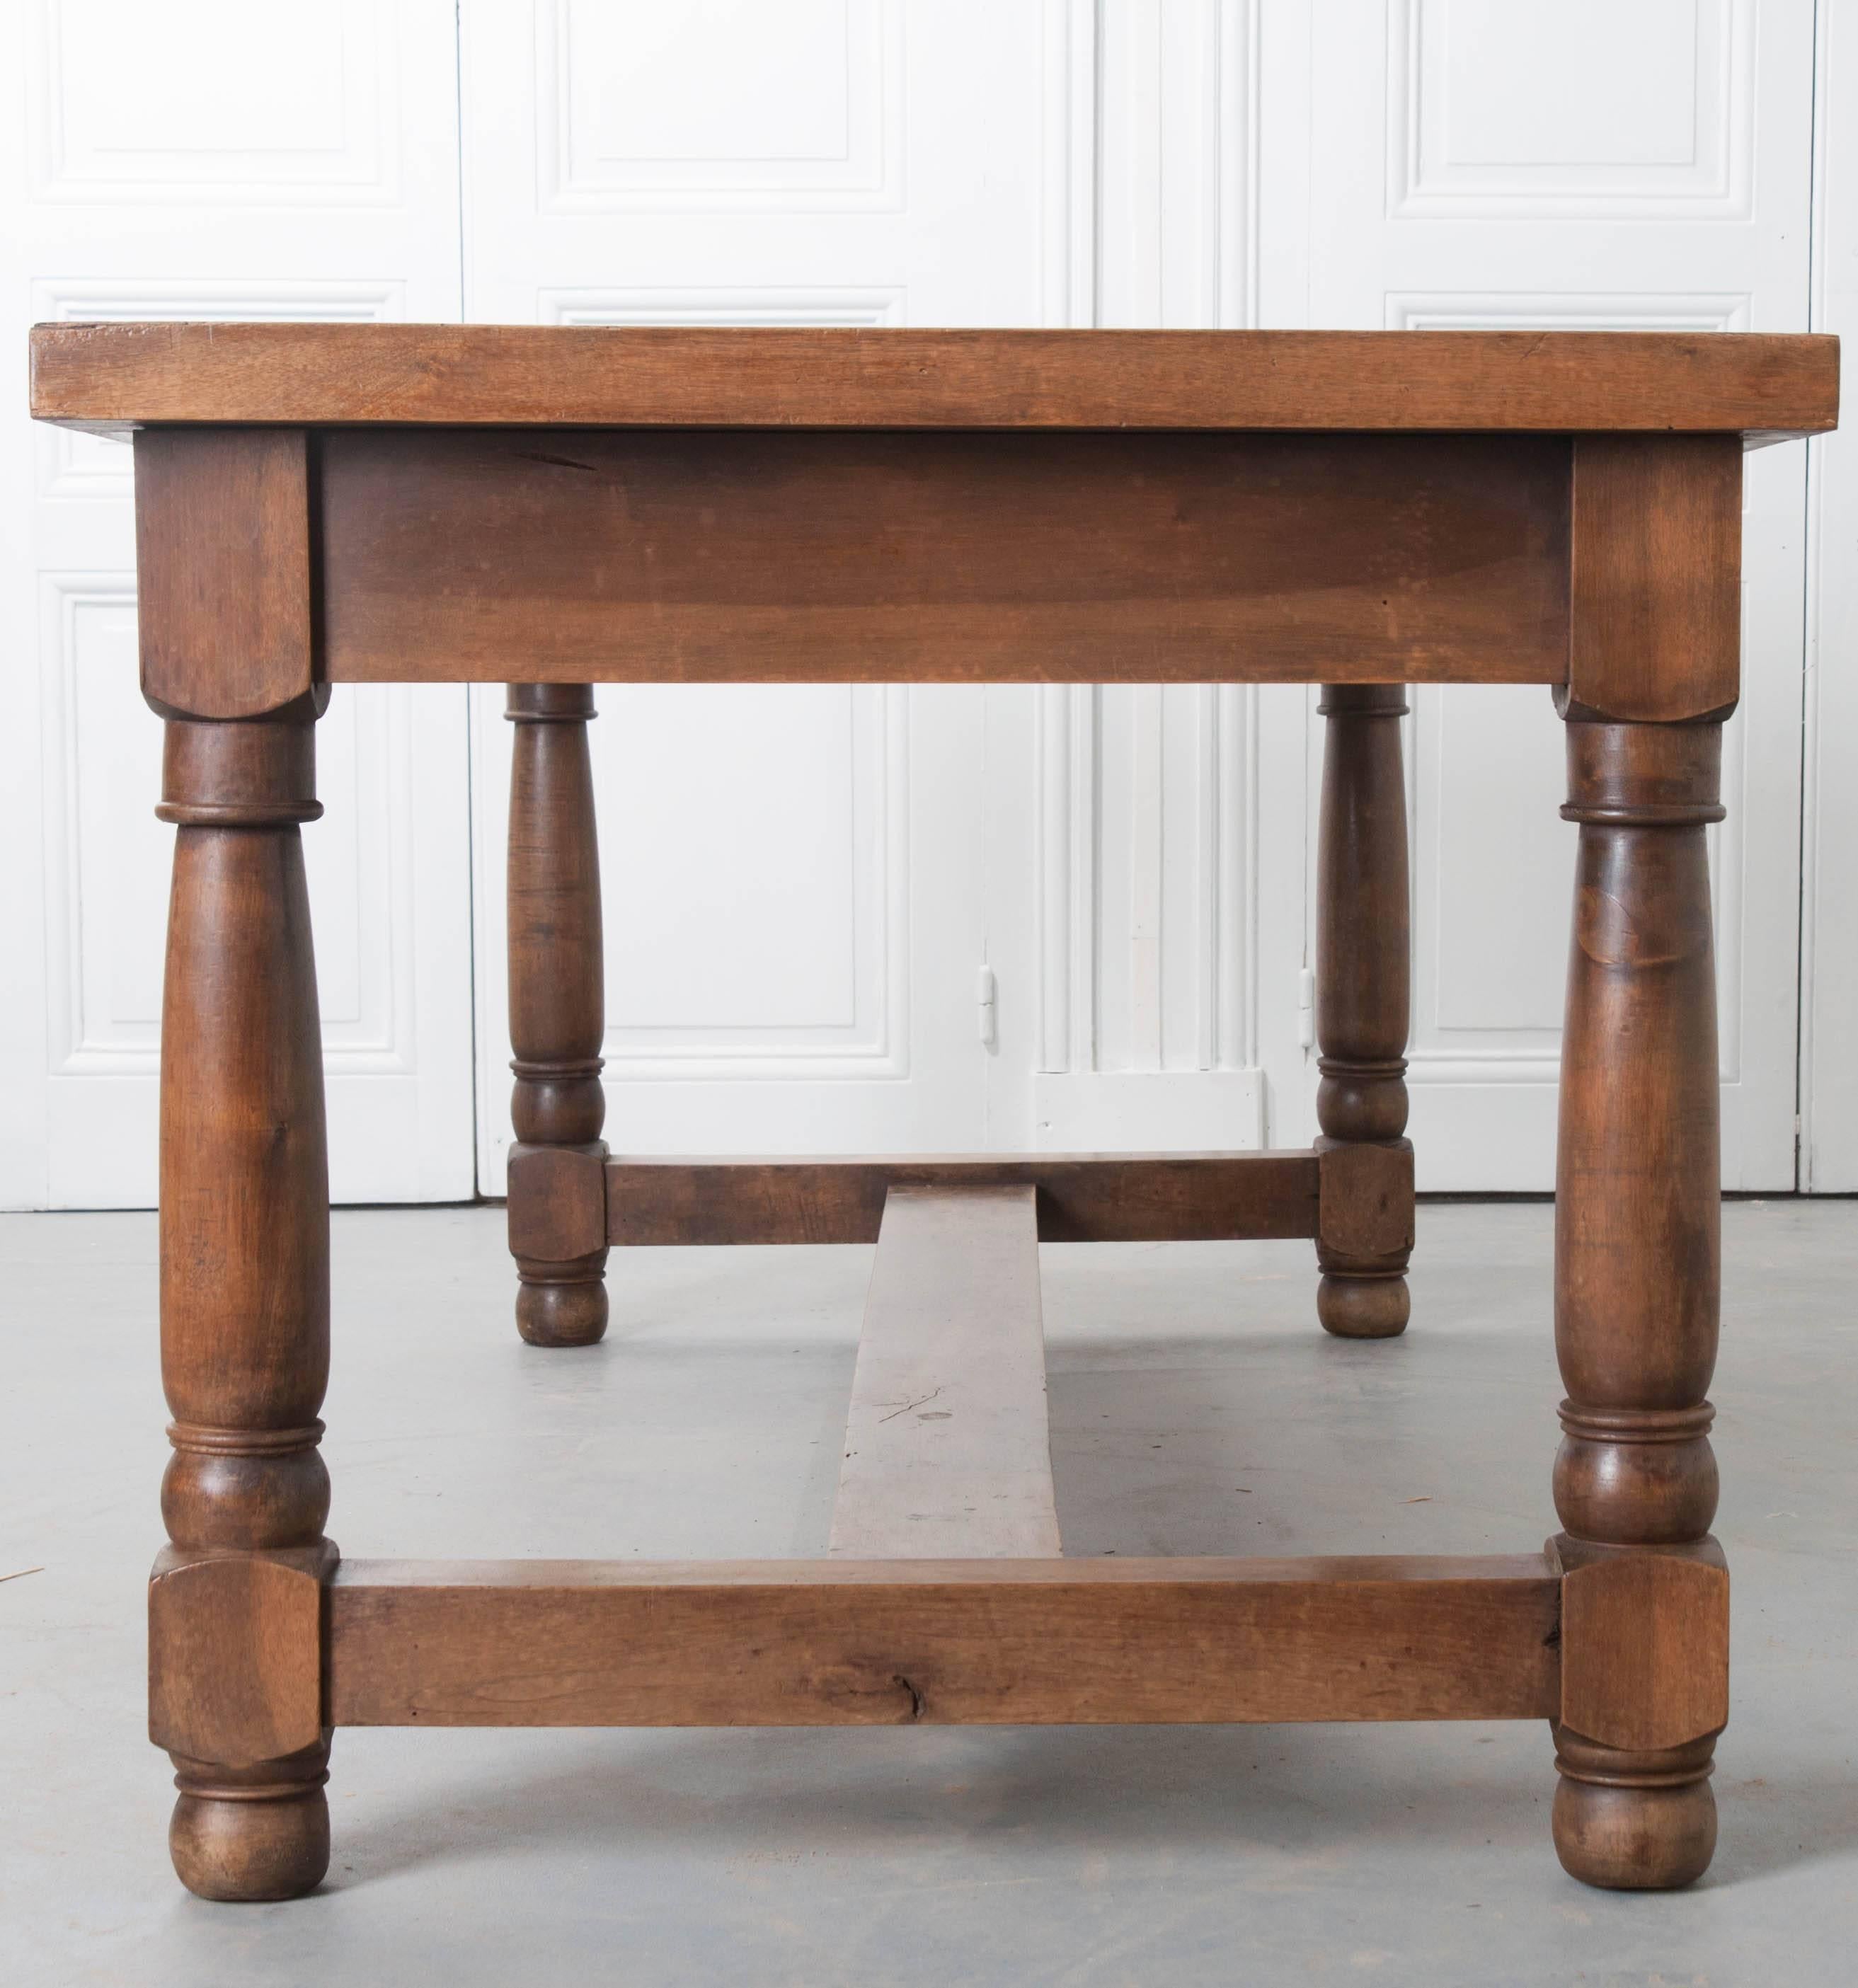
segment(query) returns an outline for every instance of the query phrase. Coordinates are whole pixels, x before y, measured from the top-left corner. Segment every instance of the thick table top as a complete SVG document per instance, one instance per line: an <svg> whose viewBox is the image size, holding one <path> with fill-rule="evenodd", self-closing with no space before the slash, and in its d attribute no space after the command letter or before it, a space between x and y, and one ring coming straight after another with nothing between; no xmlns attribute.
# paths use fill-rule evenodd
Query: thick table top
<svg viewBox="0 0 1858 1988"><path fill-rule="evenodd" d="M41 325L32 332L32 412L39 419L108 433L164 424L500 427L1741 433L1755 442L1827 431L1837 420L1838 340L1829 336L1653 333L918 330L112 322Z"/></svg>

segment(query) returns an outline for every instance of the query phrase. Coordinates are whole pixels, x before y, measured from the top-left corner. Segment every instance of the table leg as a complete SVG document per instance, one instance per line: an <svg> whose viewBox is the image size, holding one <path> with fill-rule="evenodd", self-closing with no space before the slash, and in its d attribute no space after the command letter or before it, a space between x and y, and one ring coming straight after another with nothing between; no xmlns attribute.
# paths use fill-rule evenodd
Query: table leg
<svg viewBox="0 0 1858 1988"><path fill-rule="evenodd" d="M1318 707L1327 722L1318 840L1315 1015L1321 1078L1317 1100L1322 1146L1338 1143L1386 1150L1389 1164L1376 1190L1412 1202L1403 1134L1407 1117L1405 1053L1410 1016L1409 911L1406 816L1399 722L1408 706L1399 686L1327 685ZM1393 1337L1405 1330L1410 1310L1406 1276L1410 1250L1366 1258L1319 1242L1318 1318L1329 1333L1355 1339Z"/></svg>
<svg viewBox="0 0 1858 1988"><path fill-rule="evenodd" d="M517 1143L510 1156L509 1189L513 1232L523 1226L525 1148L563 1148L602 1163L604 1097L601 1077L604 1030L603 945L597 837L587 725L595 715L592 688L587 685L510 685L506 715L516 726L510 804L507 884L510 1028L515 1076L511 1111ZM608 1316L604 1247L562 1262L518 1253L517 1325L530 1344L557 1347L591 1345L604 1336Z"/></svg>
<svg viewBox="0 0 1858 1988"><path fill-rule="evenodd" d="M1573 1682L1565 1680L1552 1828L1560 1860L1572 1874L1598 1886L1653 1889L1687 1884L1708 1865L1717 1831L1709 1776L1715 1733L1726 1713L1726 1577L1709 1530L1718 1496L1707 1399L1718 1339L1720 1253L1718 1038L1705 824L1719 818L1720 723L1653 724L1580 722L1568 725L1570 802L1563 813L1580 826L1561 1090L1556 1218L1556 1344L1567 1398L1554 1482L1562 1564L1587 1587L1602 1580L1618 1597L1594 1675L1579 1685L1581 1729L1572 1724Z"/></svg>
<svg viewBox="0 0 1858 1988"><path fill-rule="evenodd" d="M293 1897L316 1885L328 1864L327 1731L321 1726L318 1614L336 1550L323 1536L330 1487L318 1447L329 1354L328 1199L321 1048L310 923L299 824L321 813L313 797L313 700L305 698L269 722L167 724L162 819L178 823L168 931L161 1058L160 1255L162 1364L174 1451L161 1489L169 1538L151 1594L151 1733L174 1756L179 1791L169 1839L176 1871L191 1890L210 1898L252 1900Z"/></svg>

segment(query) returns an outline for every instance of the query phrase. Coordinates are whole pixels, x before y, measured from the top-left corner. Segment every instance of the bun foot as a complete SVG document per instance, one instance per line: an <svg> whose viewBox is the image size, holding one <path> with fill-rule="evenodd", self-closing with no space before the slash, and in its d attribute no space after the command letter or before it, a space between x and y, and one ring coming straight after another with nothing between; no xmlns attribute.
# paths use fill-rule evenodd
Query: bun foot
<svg viewBox="0 0 1858 1988"><path fill-rule="evenodd" d="M601 1341L607 1327L610 1310L603 1278L581 1283L522 1283L519 1288L516 1310L517 1327L522 1339L530 1345L550 1347L588 1347Z"/></svg>
<svg viewBox="0 0 1858 1988"><path fill-rule="evenodd" d="M171 1821L168 1844L175 1872L188 1890L202 1898L220 1902L276 1902L299 1897L314 1890L327 1874L330 1854L330 1820L324 1785L327 1777L318 1760L308 1778L264 1784L258 1777L279 1771L276 1762L256 1770L204 1769L198 1775L184 1770L176 1780L181 1791Z"/></svg>
<svg viewBox="0 0 1858 1988"><path fill-rule="evenodd" d="M1711 1861L1717 1839L1717 1805L1708 1781L1710 1742L1661 1756L1612 1753L1563 1734L1558 1736L1559 1779L1552 1807L1552 1832L1557 1855L1569 1875L1598 1888L1663 1891L1686 1887L1703 1875Z"/></svg>
<svg viewBox="0 0 1858 1988"><path fill-rule="evenodd" d="M1349 1339L1379 1339L1399 1336L1406 1329L1410 1314L1410 1293L1405 1276L1355 1276L1325 1274L1319 1281L1317 1307L1320 1324L1332 1335Z"/></svg>

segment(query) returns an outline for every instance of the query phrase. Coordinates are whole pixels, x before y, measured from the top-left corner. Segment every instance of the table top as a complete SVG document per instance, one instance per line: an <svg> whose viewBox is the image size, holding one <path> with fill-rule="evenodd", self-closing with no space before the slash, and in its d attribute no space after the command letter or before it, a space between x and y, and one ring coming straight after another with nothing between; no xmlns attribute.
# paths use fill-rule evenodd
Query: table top
<svg viewBox="0 0 1858 1988"><path fill-rule="evenodd" d="M157 425L970 429L1110 429L1422 432L1741 433L1753 444L1830 430L1838 418L1838 340L1826 336L1586 332L943 330L117 322L39 325L31 333L32 413L40 420L107 433Z"/></svg>

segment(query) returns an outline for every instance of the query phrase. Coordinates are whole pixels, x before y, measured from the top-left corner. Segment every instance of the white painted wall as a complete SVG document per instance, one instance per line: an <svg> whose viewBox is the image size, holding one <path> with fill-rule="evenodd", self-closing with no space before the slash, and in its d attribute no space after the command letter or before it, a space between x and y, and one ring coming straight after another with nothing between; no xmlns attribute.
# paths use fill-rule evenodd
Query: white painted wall
<svg viewBox="0 0 1858 1988"><path fill-rule="evenodd" d="M2 336L56 316L401 317L546 323L1840 326L1858 249L1853 62L1832 1L1801 0L27 0L0 12L0 70L26 79L5 162ZM1295 1144L1313 1131L1314 1067L1299 1038L1320 726L1301 688L604 689L595 732L609 929L609 1138L632 1150L811 1151ZM157 729L136 696L126 453L27 426L19 396L0 414L0 616L10 722L0 734L0 916L15 938L0 990L0 1202L130 1205L152 1198L154 1072L168 831L153 822ZM508 737L495 692L341 690L320 732L327 819L307 832L328 1046L335 1192L345 1199L446 1198L499 1185L506 1102L500 888ZM1730 817L1714 844L1722 959L1726 1180L1790 1188L1802 1050L1813 1184L1858 1187L1858 1030L1839 992L1858 969L1857 691L1844 689L1858 494L1837 440L1752 459L1748 518L1747 698L1730 734ZM1425 1186L1546 1186L1572 831L1558 822L1560 729L1541 691L1470 688L1421 693L1409 729L1416 891L1414 1123ZM977 1004L983 964L997 990L991 1043Z"/></svg>

